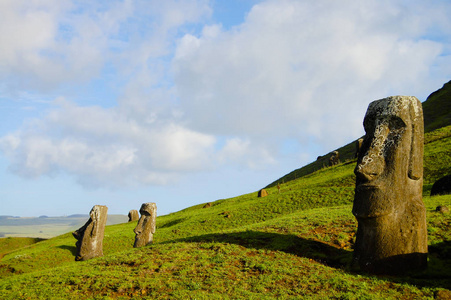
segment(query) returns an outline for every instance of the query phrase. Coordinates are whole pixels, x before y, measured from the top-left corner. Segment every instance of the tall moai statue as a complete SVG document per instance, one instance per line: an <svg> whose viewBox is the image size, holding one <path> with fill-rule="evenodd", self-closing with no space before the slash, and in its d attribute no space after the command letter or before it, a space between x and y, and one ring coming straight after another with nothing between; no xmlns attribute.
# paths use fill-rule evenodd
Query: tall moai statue
<svg viewBox="0 0 451 300"><path fill-rule="evenodd" d="M100 205L95 205L90 212L90 219L79 229L72 233L77 240L76 244L77 250L76 261L82 261L87 260L96 257L103 256L103 247L104 231L106 224L108 207Z"/></svg>
<svg viewBox="0 0 451 300"><path fill-rule="evenodd" d="M130 210L128 214L128 218L129 218L128 222L136 221L139 220L139 214L137 210Z"/></svg>
<svg viewBox="0 0 451 300"><path fill-rule="evenodd" d="M157 208L155 203L143 203L140 209L141 218L140 216L137 226L134 228L135 238L134 247L136 248L144 246L153 243L153 235L156 230L156 212Z"/></svg>
<svg viewBox="0 0 451 300"><path fill-rule="evenodd" d="M422 105L417 98L410 96L393 96L370 103L363 122L366 134L359 154L355 170L356 178L355 198L352 211L358 222L358 227L354 249L353 266L367 272L379 274L399 274L424 269L427 265L427 235L425 207L422 201L424 131Z"/></svg>

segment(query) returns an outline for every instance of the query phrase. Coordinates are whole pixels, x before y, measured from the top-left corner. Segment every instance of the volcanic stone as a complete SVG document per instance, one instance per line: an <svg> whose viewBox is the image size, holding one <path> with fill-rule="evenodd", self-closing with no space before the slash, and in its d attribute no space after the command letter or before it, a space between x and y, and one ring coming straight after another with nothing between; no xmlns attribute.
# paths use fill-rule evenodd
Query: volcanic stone
<svg viewBox="0 0 451 300"><path fill-rule="evenodd" d="M156 230L156 212L157 208L155 203L143 203L140 209L141 216L136 227L134 228L135 238L134 247L136 248L151 244L153 241L153 235Z"/></svg>
<svg viewBox="0 0 451 300"><path fill-rule="evenodd" d="M423 174L423 152L424 136L422 107L421 103L417 98L409 96L394 96L370 103L363 122L366 133L355 169L356 179L355 197L353 207L353 213L358 222L353 261L353 267L358 267L362 270L372 273L399 274L427 268L427 244L426 213L422 198Z"/></svg>
<svg viewBox="0 0 451 300"><path fill-rule="evenodd" d="M76 261L82 261L87 260L96 257L103 256L103 245L104 231L107 219L107 215L108 207L100 205L95 205L90 212L90 219L80 228L71 234L77 239L76 245L77 249Z"/></svg>
<svg viewBox="0 0 451 300"><path fill-rule="evenodd" d="M136 221L139 220L139 214L137 210L130 210L128 214L128 218L129 218L128 222Z"/></svg>

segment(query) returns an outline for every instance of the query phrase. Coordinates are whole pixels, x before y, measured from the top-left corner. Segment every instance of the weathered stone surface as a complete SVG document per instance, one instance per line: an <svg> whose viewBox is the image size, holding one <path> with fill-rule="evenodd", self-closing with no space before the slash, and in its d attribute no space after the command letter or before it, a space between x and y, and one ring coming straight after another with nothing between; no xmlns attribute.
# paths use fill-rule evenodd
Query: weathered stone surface
<svg viewBox="0 0 451 300"><path fill-rule="evenodd" d="M128 218L129 218L128 222L136 221L139 220L139 214L137 210L130 210L128 214Z"/></svg>
<svg viewBox="0 0 451 300"><path fill-rule="evenodd" d="M259 189L258 196L259 197L265 197L269 194L268 193L265 189L261 189L260 191Z"/></svg>
<svg viewBox="0 0 451 300"><path fill-rule="evenodd" d="M210 208L212 204L209 202L207 203L202 207L205 208Z"/></svg>
<svg viewBox="0 0 451 300"><path fill-rule="evenodd" d="M156 230L156 212L157 208L155 203L143 203L140 209L141 216L136 227L134 228L135 238L134 247L136 248L144 246L153 243L153 235Z"/></svg>
<svg viewBox="0 0 451 300"><path fill-rule="evenodd" d="M356 185L353 212L358 222L358 226L354 251L353 266L368 272L375 273L395 274L424 269L427 264L427 237L425 208L422 199L423 171L423 150L424 136L422 106L417 98L409 96L395 96L371 102L364 119L364 127L366 132L355 170L356 178Z"/></svg>
<svg viewBox="0 0 451 300"><path fill-rule="evenodd" d="M443 177L435 182L432 187L430 196L438 195L442 195L451 194L451 175L450 175Z"/></svg>
<svg viewBox="0 0 451 300"><path fill-rule="evenodd" d="M331 166L339 164L339 152L337 151L333 151L329 159L329 166Z"/></svg>
<svg viewBox="0 0 451 300"><path fill-rule="evenodd" d="M108 207L100 205L95 205L90 212L90 219L79 229L72 233L77 240L76 244L77 250L76 261L82 261L87 260L96 257L103 256L103 245L104 231L107 219L107 215Z"/></svg>
<svg viewBox="0 0 451 300"><path fill-rule="evenodd" d="M355 146L356 146L355 158L357 158L363 143L363 138L359 138L361 139L356 140Z"/></svg>
<svg viewBox="0 0 451 300"><path fill-rule="evenodd" d="M443 205L440 205L436 207L436 211L442 213L442 214L446 214L449 213L449 209L448 207Z"/></svg>

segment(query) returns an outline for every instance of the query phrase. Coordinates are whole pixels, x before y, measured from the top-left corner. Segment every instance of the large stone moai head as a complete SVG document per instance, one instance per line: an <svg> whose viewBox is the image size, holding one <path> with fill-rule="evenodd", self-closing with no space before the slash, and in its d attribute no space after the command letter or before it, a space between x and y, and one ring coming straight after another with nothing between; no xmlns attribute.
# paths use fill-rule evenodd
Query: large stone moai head
<svg viewBox="0 0 451 300"><path fill-rule="evenodd" d="M77 240L76 244L77 250L76 261L82 261L87 260L96 257L103 256L103 245L104 231L107 219L107 213L108 209L106 206L96 205L90 210L90 219L79 229L72 233Z"/></svg>
<svg viewBox="0 0 451 300"><path fill-rule="evenodd" d="M353 213L358 221L358 227L355 244L353 265L367 272L393 274L424 269L427 263L427 235L425 209L422 199L423 169L423 120L422 105L417 98L409 96L393 96L370 103L364 119L364 126L366 133L358 156L357 165L355 169L356 179L355 197L353 207Z"/></svg>
<svg viewBox="0 0 451 300"><path fill-rule="evenodd" d="M144 246L153 243L153 235L156 230L156 210L157 208L155 203L143 203L140 209L141 216L135 229L134 228L135 238L134 247L136 248Z"/></svg>
<svg viewBox="0 0 451 300"><path fill-rule="evenodd" d="M128 218L129 218L128 222L137 221L139 218L139 214L137 210L130 210L128 214Z"/></svg>

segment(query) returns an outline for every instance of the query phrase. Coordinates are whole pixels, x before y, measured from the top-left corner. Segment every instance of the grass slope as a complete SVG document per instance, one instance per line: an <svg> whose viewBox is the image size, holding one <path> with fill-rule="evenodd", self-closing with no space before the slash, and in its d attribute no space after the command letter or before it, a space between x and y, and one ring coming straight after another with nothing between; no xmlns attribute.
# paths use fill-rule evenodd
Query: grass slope
<svg viewBox="0 0 451 300"><path fill-rule="evenodd" d="M425 132L430 132L434 130L451 124L451 80L440 89L432 93L423 104L423 110L425 126Z"/></svg>
<svg viewBox="0 0 451 300"><path fill-rule="evenodd" d="M4 256L0 263L0 299L123 299L136 298L159 299L295 299L303 298L358 299L424 299L445 298L451 295L451 215L434 212L437 205L451 205L451 196L429 197L430 185L436 177L451 173L451 126L427 134L425 138L425 180L424 199L427 209L429 248L429 267L427 271L406 277L377 277L349 271L349 267L357 224L351 213L355 178L353 172L355 160L332 167L328 167L283 184L279 193L276 187L268 187L269 195L259 199L256 192L229 199L212 202L209 208L197 205L169 215L158 217L154 244L140 249L133 248L135 222L105 227L104 257L82 262L74 262L75 240L70 233L23 247L2 246L4 239L0 239L0 248Z"/></svg>

